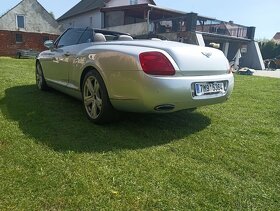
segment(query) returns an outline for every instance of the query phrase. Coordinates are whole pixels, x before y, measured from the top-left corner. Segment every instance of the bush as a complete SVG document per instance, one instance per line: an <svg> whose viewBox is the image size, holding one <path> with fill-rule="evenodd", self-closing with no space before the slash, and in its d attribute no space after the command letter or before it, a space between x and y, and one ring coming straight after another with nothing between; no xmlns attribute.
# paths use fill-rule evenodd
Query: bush
<svg viewBox="0 0 280 211"><path fill-rule="evenodd" d="M280 55L280 45L273 41L264 41L266 42L261 42L259 43L261 52L263 57L263 59L272 59Z"/></svg>

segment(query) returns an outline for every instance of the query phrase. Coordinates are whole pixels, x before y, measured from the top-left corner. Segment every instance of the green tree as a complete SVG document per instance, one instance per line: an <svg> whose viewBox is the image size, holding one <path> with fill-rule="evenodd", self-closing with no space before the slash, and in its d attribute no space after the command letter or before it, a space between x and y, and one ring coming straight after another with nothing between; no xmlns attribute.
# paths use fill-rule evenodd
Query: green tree
<svg viewBox="0 0 280 211"><path fill-rule="evenodd" d="M260 42L260 48L262 55L264 59L270 59L274 58L279 55L280 55L280 44L279 46L276 42L272 41L266 41L264 42Z"/></svg>

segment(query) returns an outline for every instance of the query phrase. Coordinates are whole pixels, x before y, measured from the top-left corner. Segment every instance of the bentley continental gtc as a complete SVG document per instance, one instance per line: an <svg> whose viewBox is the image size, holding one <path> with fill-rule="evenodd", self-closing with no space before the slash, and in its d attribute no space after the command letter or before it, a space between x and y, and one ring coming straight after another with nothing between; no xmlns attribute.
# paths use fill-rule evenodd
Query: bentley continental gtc
<svg viewBox="0 0 280 211"><path fill-rule="evenodd" d="M87 28L68 28L55 42L46 40L45 45L49 50L40 53L36 60L36 80L39 90L45 90L50 87L82 100L86 116L95 123L100 124L108 122L114 118L117 111L139 112L146 113L165 113L225 102L229 97L234 87L234 79L230 69L229 63L222 51L212 48L156 39L146 40L136 40L127 34L123 33Z"/></svg>

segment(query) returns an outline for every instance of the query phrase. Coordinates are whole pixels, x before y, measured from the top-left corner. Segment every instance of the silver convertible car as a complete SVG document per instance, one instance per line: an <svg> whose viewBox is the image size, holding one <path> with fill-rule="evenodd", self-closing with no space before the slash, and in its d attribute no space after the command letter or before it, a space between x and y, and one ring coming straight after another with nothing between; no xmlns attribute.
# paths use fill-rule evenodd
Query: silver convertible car
<svg viewBox="0 0 280 211"><path fill-rule="evenodd" d="M127 34L89 28L68 28L55 42L46 40L45 45L49 50L40 53L36 61L36 77L37 85L40 90L46 90L49 86L79 99L83 102L85 113L90 120L96 123L105 123L111 121L115 116L116 111L164 113L224 102L228 99L233 89L234 83L233 75L230 70L229 62L221 51L216 49L156 39L148 40L135 40Z"/></svg>

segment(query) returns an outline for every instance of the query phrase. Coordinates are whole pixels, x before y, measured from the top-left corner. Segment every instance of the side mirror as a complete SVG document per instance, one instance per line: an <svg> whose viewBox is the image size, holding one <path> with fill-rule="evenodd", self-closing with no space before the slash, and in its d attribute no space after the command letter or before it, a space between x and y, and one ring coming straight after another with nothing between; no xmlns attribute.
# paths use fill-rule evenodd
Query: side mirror
<svg viewBox="0 0 280 211"><path fill-rule="evenodd" d="M49 49L52 50L56 47L55 46L53 40L48 40L44 42L44 46Z"/></svg>

